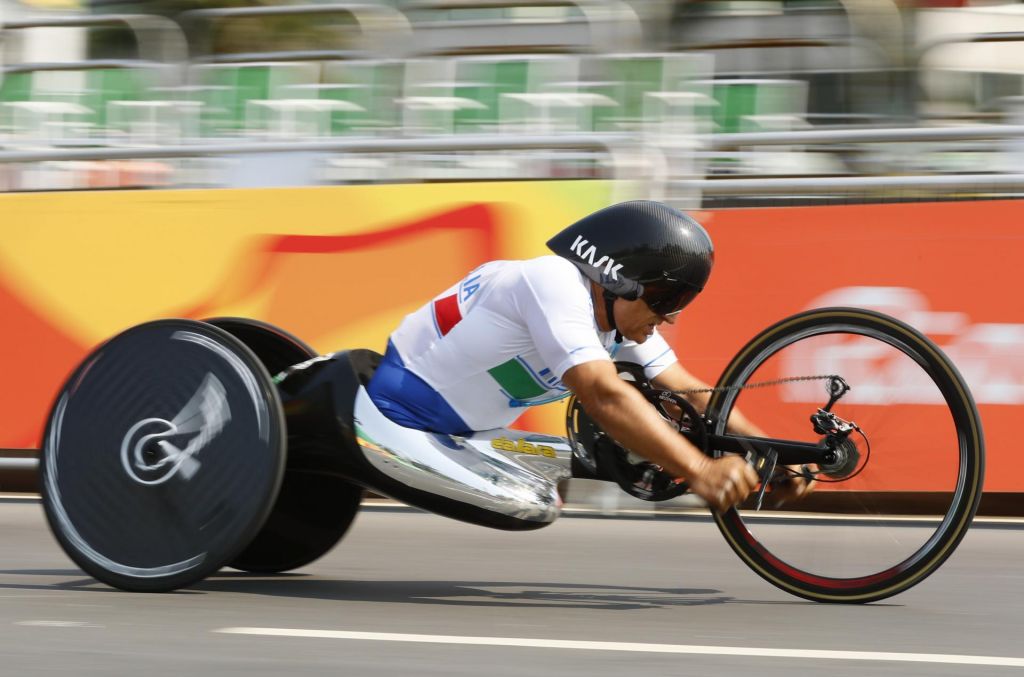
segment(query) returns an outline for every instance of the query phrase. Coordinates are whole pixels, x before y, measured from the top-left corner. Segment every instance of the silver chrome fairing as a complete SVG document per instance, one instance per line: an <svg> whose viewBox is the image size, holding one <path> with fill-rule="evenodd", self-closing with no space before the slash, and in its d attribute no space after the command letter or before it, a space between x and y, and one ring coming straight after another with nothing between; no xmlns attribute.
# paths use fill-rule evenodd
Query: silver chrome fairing
<svg viewBox="0 0 1024 677"><path fill-rule="evenodd" d="M426 432L400 426L387 418L378 410L364 388L360 387L356 396L354 411L354 430L357 443L367 461L378 471L405 486L462 503L471 511L476 509L535 524L549 524L559 516L562 503L557 484L570 478L570 449L567 439L501 428L461 437Z"/></svg>

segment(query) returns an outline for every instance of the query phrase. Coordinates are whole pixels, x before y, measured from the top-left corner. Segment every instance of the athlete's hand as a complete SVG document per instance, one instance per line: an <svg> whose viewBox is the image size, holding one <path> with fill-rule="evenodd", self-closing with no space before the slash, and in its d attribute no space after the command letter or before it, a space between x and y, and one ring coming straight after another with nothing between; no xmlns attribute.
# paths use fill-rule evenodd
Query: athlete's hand
<svg viewBox="0 0 1024 677"><path fill-rule="evenodd" d="M758 475L743 457L731 455L715 459L709 459L707 463L695 477L687 478L692 491L707 502L711 508L721 512L727 510L740 502L750 494L758 484Z"/></svg>
<svg viewBox="0 0 1024 677"><path fill-rule="evenodd" d="M789 502L800 500L814 491L816 483L813 479L809 480L802 474L789 476L786 480L772 486L772 490L769 494L769 503L771 508L778 508ZM787 466L797 473L801 473L801 466Z"/></svg>

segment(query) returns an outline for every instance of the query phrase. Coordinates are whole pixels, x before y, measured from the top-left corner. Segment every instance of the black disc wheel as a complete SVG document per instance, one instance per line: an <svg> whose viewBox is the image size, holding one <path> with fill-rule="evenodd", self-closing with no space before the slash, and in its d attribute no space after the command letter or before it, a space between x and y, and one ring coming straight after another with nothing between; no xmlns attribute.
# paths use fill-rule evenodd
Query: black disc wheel
<svg viewBox="0 0 1024 677"><path fill-rule="evenodd" d="M771 484L759 511L753 497L736 508L713 516L730 546L756 573L780 588L800 597L823 602L870 602L898 594L925 579L947 559L964 536L977 508L982 490L984 458L983 437L977 408L960 373L936 345L910 326L879 313L859 309L831 308L804 312L771 326L746 345L725 369L706 411L714 434L723 434L738 411L771 438L821 444L826 435L815 431L809 419L836 394L834 376L840 376L850 387L830 408L837 417L856 426L828 458L830 463L807 467L817 480L814 492L802 500L775 506Z"/></svg>
<svg viewBox="0 0 1024 677"><path fill-rule="evenodd" d="M362 488L345 480L336 469L339 450L310 443L297 436L290 436L288 444L288 460L280 493L269 517L256 538L228 564L233 568L259 574L281 573L302 567L320 558L333 548L347 532L359 511L364 492Z"/></svg>
<svg viewBox="0 0 1024 677"><path fill-rule="evenodd" d="M269 375L253 352L227 332L206 323L187 320L161 320L131 328L98 347L72 375L57 397L47 425L41 464L42 497L49 524L61 546L83 570L109 585L132 591L165 591L195 583L233 559L255 537L273 507L285 469L285 435L282 405Z"/></svg>
<svg viewBox="0 0 1024 677"><path fill-rule="evenodd" d="M324 555L336 545L349 529L359 509L364 492L362 488L345 480L341 468L341 450L311 443L300 435L290 434L288 441L287 460L282 483L274 506L259 533L245 549L229 562L229 567L248 572L266 574L286 572L307 565ZM204 320L228 332L241 341L257 356L270 374L277 375L288 368L319 356L314 349L292 334L266 322L247 318L221 317Z"/></svg>

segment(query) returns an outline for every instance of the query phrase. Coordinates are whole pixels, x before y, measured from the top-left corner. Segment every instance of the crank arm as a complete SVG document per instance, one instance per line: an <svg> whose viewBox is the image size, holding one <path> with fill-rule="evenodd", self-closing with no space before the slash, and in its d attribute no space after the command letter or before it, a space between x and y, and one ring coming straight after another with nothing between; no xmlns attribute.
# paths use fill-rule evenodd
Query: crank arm
<svg viewBox="0 0 1024 677"><path fill-rule="evenodd" d="M752 464L760 479L760 487L757 493L756 500L755 510L759 511L761 509L766 491L774 475L778 461L778 454L773 448L769 448L767 452L757 457ZM750 461L750 454L748 454L748 461Z"/></svg>

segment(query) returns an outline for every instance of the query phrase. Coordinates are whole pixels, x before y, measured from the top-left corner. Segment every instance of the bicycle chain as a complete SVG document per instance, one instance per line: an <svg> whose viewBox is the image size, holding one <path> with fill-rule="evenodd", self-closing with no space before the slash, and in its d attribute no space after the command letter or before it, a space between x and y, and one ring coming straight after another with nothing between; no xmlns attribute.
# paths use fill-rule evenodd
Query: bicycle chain
<svg viewBox="0 0 1024 677"><path fill-rule="evenodd" d="M669 390L668 392L681 395L732 391L750 388L758 388L785 384L785 383L810 381L819 380L828 380L839 378L837 375L819 375L815 376L802 376L790 377L773 380L740 385L700 388L677 390Z"/></svg>

